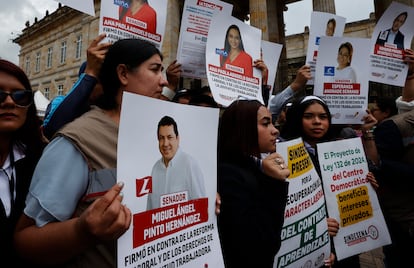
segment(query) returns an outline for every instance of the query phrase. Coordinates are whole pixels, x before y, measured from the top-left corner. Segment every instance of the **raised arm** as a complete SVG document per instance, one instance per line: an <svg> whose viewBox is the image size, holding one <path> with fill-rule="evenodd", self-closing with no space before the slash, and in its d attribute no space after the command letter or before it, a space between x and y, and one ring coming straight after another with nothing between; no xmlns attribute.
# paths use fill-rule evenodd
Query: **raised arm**
<svg viewBox="0 0 414 268"><path fill-rule="evenodd" d="M311 77L310 67L308 65L304 65L298 69L296 77L292 83L286 88L282 91L275 95L274 97L270 99L269 104L269 108L272 114L277 117L280 113L283 107L284 103L285 103L294 96L294 94L304 89L307 82Z"/></svg>
<svg viewBox="0 0 414 268"><path fill-rule="evenodd" d="M98 82L97 77L106 53L111 43L99 43L105 38L106 34L102 34L93 40L87 50L87 61L84 73L80 74L79 78L67 95L66 94L61 102L57 103L55 107L53 107L44 120L43 131L46 138L51 139L58 129L65 125L89 110L90 101L89 101L90 97Z"/></svg>

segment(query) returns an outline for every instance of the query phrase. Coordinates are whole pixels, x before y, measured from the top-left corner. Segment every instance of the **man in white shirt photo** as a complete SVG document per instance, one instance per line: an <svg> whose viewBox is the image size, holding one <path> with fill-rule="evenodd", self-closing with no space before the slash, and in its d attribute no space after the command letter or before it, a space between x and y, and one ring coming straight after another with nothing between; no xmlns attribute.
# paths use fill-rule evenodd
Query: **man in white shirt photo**
<svg viewBox="0 0 414 268"><path fill-rule="evenodd" d="M193 199L197 199L202 197L206 197L203 174L198 164L194 158L180 149L179 146L180 138L177 125L174 119L169 116L164 116L158 123L157 133L159 146L159 150L162 156L154 165L152 169L152 193L148 194L147 210L171 205L188 201Z"/></svg>
<svg viewBox="0 0 414 268"><path fill-rule="evenodd" d="M378 37L376 43L377 44L384 46L385 44L389 44L392 46L394 46L399 49L404 49L404 34L401 33L399 29L400 29L405 22L407 18L408 14L407 12L401 12L394 20L391 28L380 32Z"/></svg>

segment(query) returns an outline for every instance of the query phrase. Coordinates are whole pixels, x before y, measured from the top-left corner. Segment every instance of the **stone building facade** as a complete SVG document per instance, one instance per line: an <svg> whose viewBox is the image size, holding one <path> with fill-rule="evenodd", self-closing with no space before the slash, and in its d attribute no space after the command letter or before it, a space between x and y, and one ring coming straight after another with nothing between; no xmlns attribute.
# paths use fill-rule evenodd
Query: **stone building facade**
<svg viewBox="0 0 414 268"><path fill-rule="evenodd" d="M79 67L86 58L86 49L88 45L96 36L99 26L99 17L93 17L82 13L68 7L63 7L59 4L58 9L49 15L47 11L45 17L39 20L35 19L35 22L31 26L27 23L25 28L20 36L13 41L20 45L19 65L28 75L34 90L40 90L49 100L55 96L65 94L77 80Z"/></svg>
<svg viewBox="0 0 414 268"><path fill-rule="evenodd" d="M77 80L79 67L86 59L86 49L92 41L98 34L99 29L100 1L95 1L96 16L94 17L59 4L58 9L51 13L46 12L46 16L30 25L28 21L20 36L12 41L20 45L19 64L28 75L31 81L34 90L39 90L50 100L58 95L66 94ZM280 7L280 1L259 0L250 2L250 23L263 30L263 39L284 44L284 49L279 63L278 80L275 86L276 90L285 88L294 78L297 69L305 63L305 59L309 32L307 26L302 33L284 37L284 33L278 35L278 26L272 25L272 20L267 20L270 12L278 13L283 11L272 10ZM175 59L179 35L179 28L184 0L168 0L168 7L167 22L163 45L164 61L166 65ZM344 36L370 38L375 26L375 15L371 14L369 19L346 24ZM187 88L197 87L205 81L183 79L181 86ZM247 16L237 1L228 0L233 4L237 14L241 17ZM323 5L330 9L317 11L335 12L334 6L328 4L334 0L317 0ZM263 13L263 3L267 3L267 12ZM395 95L399 94L400 88L395 90ZM283 21L275 21L279 26ZM282 38L281 42L276 40Z"/></svg>

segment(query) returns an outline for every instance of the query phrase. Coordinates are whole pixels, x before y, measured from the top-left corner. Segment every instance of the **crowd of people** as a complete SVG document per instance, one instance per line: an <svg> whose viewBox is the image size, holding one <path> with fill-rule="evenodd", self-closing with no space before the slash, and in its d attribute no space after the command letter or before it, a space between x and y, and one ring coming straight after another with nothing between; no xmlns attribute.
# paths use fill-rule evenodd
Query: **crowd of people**
<svg viewBox="0 0 414 268"><path fill-rule="evenodd" d="M218 142L218 165L216 210L221 244L226 267L273 267L274 257L279 249L289 183L287 179L290 173L282 156L276 152L277 141L301 137L318 173L321 177L316 150L317 143L347 138L344 131L337 131L332 124L329 108L320 97L305 94L305 84L311 77L310 67L305 65L298 69L295 80L285 89L265 100L264 105L256 100L237 100L225 108L215 102L208 85L196 90L179 89L181 66L176 60L169 64L164 75L162 54L153 44L139 39L123 39L112 44L102 43L105 33L93 40L87 51L87 60L81 67L78 80L68 94L52 100L42 123L37 116L30 82L23 70L7 60L0 60L0 186L1 208L0 228L2 249L0 254L11 263L36 267L51 266L116 267L116 241L131 226L131 211L122 202L123 182L117 182L116 174L117 160L117 142L123 92L130 92L162 100L221 109ZM378 99L358 126L346 127L357 136L360 132L371 172L366 176L377 192L393 243L384 247L386 267L401 267L410 261L410 253L414 251L414 204L411 178L414 173L414 52L406 48L405 53L409 70L402 96L396 100ZM324 261L327 267L359 267L358 254L341 261L335 260L335 250L332 246L332 254ZM174 122L168 118L160 120L159 130L168 129L178 142L178 133L172 126ZM329 236L334 237L340 228L338 220L327 216ZM262 58L253 62L252 66L262 71L264 84L267 80L267 68ZM162 142L158 133L161 155L159 171L164 168L166 156L162 152ZM227 33L237 33L232 27ZM160 124L165 119L170 123Z"/></svg>

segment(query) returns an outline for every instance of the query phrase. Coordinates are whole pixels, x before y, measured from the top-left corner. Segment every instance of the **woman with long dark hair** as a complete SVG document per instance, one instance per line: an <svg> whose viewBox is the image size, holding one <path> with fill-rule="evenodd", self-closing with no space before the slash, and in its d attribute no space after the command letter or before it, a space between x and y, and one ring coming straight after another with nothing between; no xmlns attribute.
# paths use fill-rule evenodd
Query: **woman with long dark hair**
<svg viewBox="0 0 414 268"><path fill-rule="evenodd" d="M281 243L280 235L284 220L284 212L289 184L286 180L290 173L280 155L276 152L276 142L279 132L272 124L271 115L267 108L257 100L239 100L234 102L224 111L220 120L218 150L218 191L221 197L221 206L218 218L219 233L226 267L254 267L269 268L273 267L274 258L280 247ZM273 165L273 174L269 173L266 167L269 163ZM261 155L271 153L266 158Z"/></svg>
<svg viewBox="0 0 414 268"><path fill-rule="evenodd" d="M19 264L20 262L14 250L13 241L13 234L16 223L22 212L33 172L45 144L43 141L40 129L40 120L37 115L33 97L33 91L28 78L22 69L16 65L8 61L0 59L0 196L1 200L0 205L0 242L1 246L0 255L3 263L8 263Z"/></svg>
<svg viewBox="0 0 414 268"><path fill-rule="evenodd" d="M309 155L320 178L322 179L317 150L317 144L319 143L337 140L338 138L332 124L332 117L328 105L320 98L312 95L303 97L295 101L286 113L286 120L281 132L282 139L289 140L301 137ZM356 268L360 267L358 254L339 261L334 261L334 256L332 253L330 257L327 261L335 268L346 267L351 267ZM328 216L327 221L329 235L332 237L336 235L339 229L339 222L335 219ZM371 172L367 174L367 178L375 189L378 185L373 174ZM334 253L334 249L332 245L332 250Z"/></svg>
<svg viewBox="0 0 414 268"><path fill-rule="evenodd" d="M245 52L243 42L240 31L239 27L236 25L231 25L227 30L225 38L223 53L220 57L220 66L223 68L240 73L246 76L253 77L253 62L252 58L249 54Z"/></svg>
<svg viewBox="0 0 414 268"><path fill-rule="evenodd" d="M338 49L337 59L338 65L335 69L334 81L332 82L345 83L356 83L356 75L355 71L351 66L352 59L353 55L353 47L351 43L347 42L345 42L340 45Z"/></svg>
<svg viewBox="0 0 414 268"><path fill-rule="evenodd" d="M131 211L123 204L121 191L124 184L116 179L118 133L123 92L129 92L155 98L161 98L162 88L168 84L162 73L162 54L153 44L139 39L121 39L109 47L100 71L99 78L103 88L103 93L91 110L60 129L45 149L34 173L24 211L16 227L15 238L16 248L22 256L42 265L89 267L116 267L116 241L129 227L131 222Z"/></svg>

